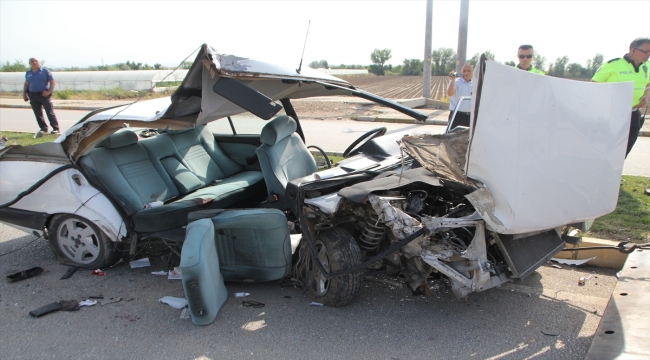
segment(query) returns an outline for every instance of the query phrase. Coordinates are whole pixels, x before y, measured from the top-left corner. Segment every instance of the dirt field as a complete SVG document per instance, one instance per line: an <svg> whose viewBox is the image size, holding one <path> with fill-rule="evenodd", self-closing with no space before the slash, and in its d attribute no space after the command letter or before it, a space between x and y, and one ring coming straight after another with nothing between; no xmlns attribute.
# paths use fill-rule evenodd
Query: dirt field
<svg viewBox="0 0 650 360"><path fill-rule="evenodd" d="M370 76L366 77L345 77L344 80L361 89L378 95L384 97L392 99L404 99L417 98L422 96L423 82L422 76ZM445 95L448 76L432 76L431 98L435 99L439 99Z"/></svg>

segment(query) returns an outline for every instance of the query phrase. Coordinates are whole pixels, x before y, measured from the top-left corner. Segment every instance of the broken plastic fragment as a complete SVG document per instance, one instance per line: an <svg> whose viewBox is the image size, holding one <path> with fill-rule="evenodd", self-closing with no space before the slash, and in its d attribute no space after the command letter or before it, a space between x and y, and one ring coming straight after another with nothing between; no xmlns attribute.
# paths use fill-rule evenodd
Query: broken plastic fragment
<svg viewBox="0 0 650 360"><path fill-rule="evenodd" d="M582 265L586 263L591 260L595 259L597 257L592 257L592 258L580 260L563 259L557 258L553 258L550 260L557 262L561 264L570 265Z"/></svg>
<svg viewBox="0 0 650 360"><path fill-rule="evenodd" d="M186 299L182 298L173 297L169 296L166 296L160 299L159 298L159 302L166 304L174 308L178 309L182 309L186 306L188 305L188 301Z"/></svg>
<svg viewBox="0 0 650 360"><path fill-rule="evenodd" d="M174 267L174 269L169 271L168 276L168 280L178 280L182 279L181 269L178 267Z"/></svg>
<svg viewBox="0 0 650 360"><path fill-rule="evenodd" d="M97 270L93 270L91 274L93 275L100 276L104 276L107 274L99 269L95 269Z"/></svg>
<svg viewBox="0 0 650 360"><path fill-rule="evenodd" d="M315 306L324 306L324 304L322 303L316 302L312 302L308 305Z"/></svg>
<svg viewBox="0 0 650 360"><path fill-rule="evenodd" d="M189 308L183 308L181 312L180 319L190 319L190 313Z"/></svg>
<svg viewBox="0 0 650 360"><path fill-rule="evenodd" d="M238 292L234 294L234 297L237 298L241 298L245 297L250 296L250 293L242 292Z"/></svg>
<svg viewBox="0 0 650 360"><path fill-rule="evenodd" d="M135 260L130 262L130 267L133 268L138 268L151 266L149 259L150 258L143 258L141 259Z"/></svg>
<svg viewBox="0 0 650 360"><path fill-rule="evenodd" d="M90 300L89 299L79 302L79 306L92 306L97 304L97 301L95 300Z"/></svg>
<svg viewBox="0 0 650 360"><path fill-rule="evenodd" d="M166 271L154 271L156 272L152 272L151 274L156 275L168 275L168 272Z"/></svg>

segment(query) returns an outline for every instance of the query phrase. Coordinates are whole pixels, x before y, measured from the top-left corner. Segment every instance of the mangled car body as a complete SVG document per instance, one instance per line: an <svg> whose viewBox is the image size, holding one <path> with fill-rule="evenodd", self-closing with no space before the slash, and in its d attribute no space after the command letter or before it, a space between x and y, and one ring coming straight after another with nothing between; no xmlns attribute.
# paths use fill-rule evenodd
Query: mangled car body
<svg viewBox="0 0 650 360"><path fill-rule="evenodd" d="M386 129L372 129L346 150L346 159L333 168L320 171L304 143L305 138L290 99L335 95L358 96L395 109L423 122L426 115L357 89L344 81L306 68L299 70L223 54L204 44L182 84L172 97L91 112L52 144L3 149L0 159L0 221L47 237L61 262L88 268L103 267L155 240L182 251L183 282L195 323L210 323L225 299L223 281L268 281L294 274L313 298L327 305L340 306L355 300L365 267L403 275L413 289L427 291L427 279L432 276L448 277L458 298L528 275L564 246L561 229L608 213L615 209L624 156L626 133L625 121L628 84L590 84L537 76L484 60L476 73L471 126L467 129L458 128L447 134L416 137L383 136ZM267 122L258 133L242 132L231 116L247 112ZM289 233L303 235L294 257L290 255ZM160 129L157 135L144 138L130 128Z"/></svg>

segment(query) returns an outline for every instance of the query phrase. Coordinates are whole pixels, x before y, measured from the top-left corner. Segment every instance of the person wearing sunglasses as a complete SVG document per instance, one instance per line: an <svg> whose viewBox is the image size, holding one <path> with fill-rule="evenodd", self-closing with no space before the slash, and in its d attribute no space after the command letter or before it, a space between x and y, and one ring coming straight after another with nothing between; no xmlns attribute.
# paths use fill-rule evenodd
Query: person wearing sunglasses
<svg viewBox="0 0 650 360"><path fill-rule="evenodd" d="M532 66L532 61L534 57L534 50L532 45L521 45L518 49L518 54L517 54L519 62L515 67L519 68L519 69L523 70L542 75L545 75L545 72Z"/></svg>
<svg viewBox="0 0 650 360"><path fill-rule="evenodd" d="M629 47L629 52L622 57L613 59L602 65L596 72L592 78L592 82L634 82L634 88L631 112L630 129L627 146L626 157L631 150L636 140L645 120L645 116L641 116L641 109L645 109L647 104L650 99L650 75L649 70L650 64L648 61L650 57L650 38L647 37L643 38L638 38L632 41Z"/></svg>

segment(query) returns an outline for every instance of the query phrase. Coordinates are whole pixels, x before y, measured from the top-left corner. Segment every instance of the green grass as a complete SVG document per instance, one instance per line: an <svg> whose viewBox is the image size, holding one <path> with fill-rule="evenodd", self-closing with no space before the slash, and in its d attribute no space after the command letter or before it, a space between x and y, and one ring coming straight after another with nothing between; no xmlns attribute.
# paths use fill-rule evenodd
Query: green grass
<svg viewBox="0 0 650 360"><path fill-rule="evenodd" d="M645 243L650 242L650 195L645 194L645 187L650 185L650 181L647 177L635 176L623 176L620 189L617 208L611 213L595 220L594 224L591 230L586 236L619 241L629 240L638 243Z"/></svg>
<svg viewBox="0 0 650 360"><path fill-rule="evenodd" d="M168 90L160 92L151 92L147 90L140 91L128 90L118 87L118 88L94 90L74 91L67 89L54 92L54 98L62 100L113 100L136 99L141 97L145 99L152 99L169 96L173 93L174 90Z"/></svg>
<svg viewBox="0 0 650 360"><path fill-rule="evenodd" d="M14 145L18 145L25 146L34 145L49 142L51 142L56 139L59 135L53 135L47 134L37 139L34 139L34 133L12 132L0 132L0 137L5 135L8 139L6 146Z"/></svg>

